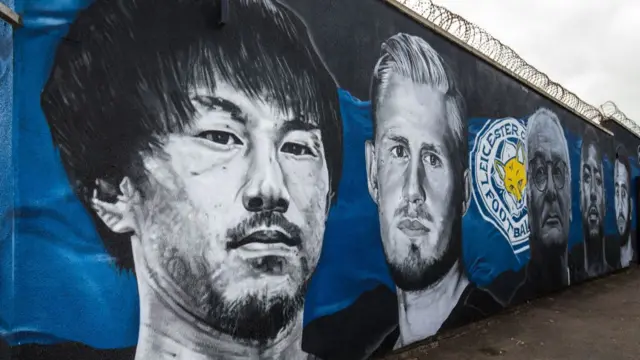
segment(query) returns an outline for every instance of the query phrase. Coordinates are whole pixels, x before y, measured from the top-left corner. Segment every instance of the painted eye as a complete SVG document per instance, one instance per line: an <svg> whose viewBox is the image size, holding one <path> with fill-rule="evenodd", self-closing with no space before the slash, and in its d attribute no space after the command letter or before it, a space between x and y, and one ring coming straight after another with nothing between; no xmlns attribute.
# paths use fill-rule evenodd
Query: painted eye
<svg viewBox="0 0 640 360"><path fill-rule="evenodd" d="M311 149L307 146L296 143L295 143L288 142L282 145L281 151L287 153L298 156L303 156L307 155L310 156L314 156L314 155Z"/></svg>
<svg viewBox="0 0 640 360"><path fill-rule="evenodd" d="M426 160L428 164L432 167L439 167L442 165L442 161L435 155L431 154L427 154L429 155L426 155Z"/></svg>
<svg viewBox="0 0 640 360"><path fill-rule="evenodd" d="M391 152L392 156L398 158L403 158L407 156L407 153L405 148L399 145L392 147Z"/></svg>
<svg viewBox="0 0 640 360"><path fill-rule="evenodd" d="M242 141L238 137L231 133L222 131L212 130L210 131L204 131L198 134L197 133L197 137L205 139L218 144L230 146L228 145L243 145Z"/></svg>

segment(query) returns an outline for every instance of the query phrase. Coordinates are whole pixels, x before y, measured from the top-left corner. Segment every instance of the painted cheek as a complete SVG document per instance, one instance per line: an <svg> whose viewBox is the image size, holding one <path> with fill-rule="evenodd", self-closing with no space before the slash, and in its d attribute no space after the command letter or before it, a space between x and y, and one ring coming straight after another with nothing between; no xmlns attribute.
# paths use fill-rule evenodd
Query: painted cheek
<svg viewBox="0 0 640 360"><path fill-rule="evenodd" d="M302 162L297 162L285 163L282 167L285 190L289 193L290 205L287 214L289 220L300 226L310 229L314 228L324 223L328 190L328 172L320 165L300 161ZM311 244L308 246L316 246L316 244Z"/></svg>
<svg viewBox="0 0 640 360"><path fill-rule="evenodd" d="M451 190L453 179L449 179L448 174L444 171L437 172L427 173L426 180L428 186L427 186L432 197L441 201L449 198Z"/></svg>

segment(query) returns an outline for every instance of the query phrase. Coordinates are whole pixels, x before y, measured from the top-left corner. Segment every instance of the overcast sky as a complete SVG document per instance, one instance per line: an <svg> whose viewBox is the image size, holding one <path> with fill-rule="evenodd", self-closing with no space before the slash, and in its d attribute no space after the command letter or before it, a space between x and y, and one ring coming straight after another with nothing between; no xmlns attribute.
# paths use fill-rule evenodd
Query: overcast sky
<svg viewBox="0 0 640 360"><path fill-rule="evenodd" d="M612 100L630 118L640 124L640 20L640 0L432 0L437 4L441 5L483 28L493 36L516 51L523 59L590 104L598 107L607 100Z"/></svg>

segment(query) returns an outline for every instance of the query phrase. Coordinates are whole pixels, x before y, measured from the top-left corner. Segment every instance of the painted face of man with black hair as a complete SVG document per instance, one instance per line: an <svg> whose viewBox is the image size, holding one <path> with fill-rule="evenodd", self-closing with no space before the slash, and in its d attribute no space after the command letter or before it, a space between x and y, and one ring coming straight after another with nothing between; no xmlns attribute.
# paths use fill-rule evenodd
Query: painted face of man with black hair
<svg viewBox="0 0 640 360"><path fill-rule="evenodd" d="M586 231L589 237L594 238L602 236L604 212L604 191L602 165L601 158L598 153L599 150L591 143L586 150L581 166L581 206L583 222Z"/></svg>
<svg viewBox="0 0 640 360"><path fill-rule="evenodd" d="M250 96L218 76L215 89L195 88L189 94L196 113L188 129L162 137L160 150L142 159L149 180L138 187L125 177L121 185L122 196L112 208L119 208L119 217L104 210L107 205L94 198L98 214L115 231L133 231L139 239L133 245L136 263L143 262L157 288L220 332L246 340L267 341L276 337L302 309L305 285L318 262L325 225L328 204L329 178L323 143L317 120L279 105L266 93Z"/></svg>
<svg viewBox="0 0 640 360"><path fill-rule="evenodd" d="M615 192L614 201L617 228L620 235L624 237L623 241L627 241L630 225L631 210L630 193L629 174L624 164L620 160L615 160L614 177L614 188Z"/></svg>

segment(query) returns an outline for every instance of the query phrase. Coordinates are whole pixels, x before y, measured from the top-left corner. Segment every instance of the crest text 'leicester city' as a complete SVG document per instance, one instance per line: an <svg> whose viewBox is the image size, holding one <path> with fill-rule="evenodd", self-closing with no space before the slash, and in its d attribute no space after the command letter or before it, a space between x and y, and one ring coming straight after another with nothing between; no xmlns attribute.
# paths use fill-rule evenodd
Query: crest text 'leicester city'
<svg viewBox="0 0 640 360"><path fill-rule="evenodd" d="M475 201L483 218L497 228L509 242L515 254L528 250L529 229L526 202L526 153L524 144L526 127L522 121L512 118L489 119L476 136L472 154L473 186Z"/></svg>

